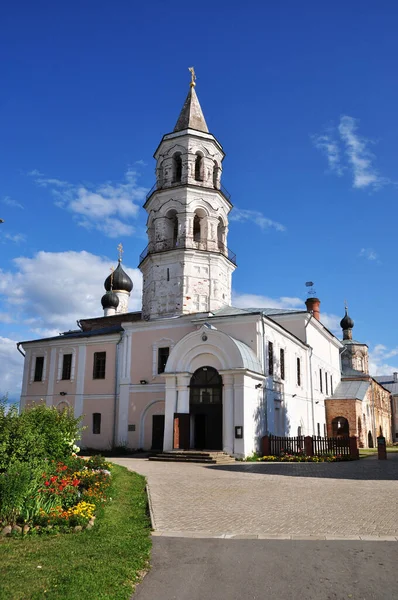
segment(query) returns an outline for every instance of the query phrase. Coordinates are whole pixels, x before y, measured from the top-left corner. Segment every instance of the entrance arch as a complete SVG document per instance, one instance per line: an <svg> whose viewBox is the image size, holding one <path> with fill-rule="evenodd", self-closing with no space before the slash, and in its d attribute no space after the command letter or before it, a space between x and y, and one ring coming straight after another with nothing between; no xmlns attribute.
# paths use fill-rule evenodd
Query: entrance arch
<svg viewBox="0 0 398 600"><path fill-rule="evenodd" d="M201 450L205 449L212 450L222 450L223 446L222 427L222 377L214 367L206 366L200 368L195 371L191 378L189 387L190 391L189 403L190 407L191 433L191 448Z"/></svg>
<svg viewBox="0 0 398 600"><path fill-rule="evenodd" d="M349 425L348 421L345 417L339 416L341 417L337 417L332 420L332 427L333 437L345 437L349 436Z"/></svg>

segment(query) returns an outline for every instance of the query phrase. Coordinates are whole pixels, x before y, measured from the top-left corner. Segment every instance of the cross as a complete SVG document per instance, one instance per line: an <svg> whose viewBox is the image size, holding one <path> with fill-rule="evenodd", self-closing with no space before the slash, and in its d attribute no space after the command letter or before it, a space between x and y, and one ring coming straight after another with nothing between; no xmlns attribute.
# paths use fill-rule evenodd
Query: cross
<svg viewBox="0 0 398 600"><path fill-rule="evenodd" d="M345 306L345 310L348 311L348 307L346 299L344 302Z"/></svg>
<svg viewBox="0 0 398 600"><path fill-rule="evenodd" d="M195 84L196 76L195 72L194 67L189 67L188 70L190 71L191 75L191 80L190 87L195 87L196 83Z"/></svg>
<svg viewBox="0 0 398 600"><path fill-rule="evenodd" d="M119 243L118 247L117 245L118 255L119 255L118 258L119 262L122 262L123 248L122 243Z"/></svg>

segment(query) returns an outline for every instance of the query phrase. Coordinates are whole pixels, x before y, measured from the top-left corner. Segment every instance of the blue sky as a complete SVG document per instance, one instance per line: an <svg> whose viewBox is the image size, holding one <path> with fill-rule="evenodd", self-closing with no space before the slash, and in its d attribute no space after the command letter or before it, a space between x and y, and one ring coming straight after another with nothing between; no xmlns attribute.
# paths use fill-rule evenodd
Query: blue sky
<svg viewBox="0 0 398 600"><path fill-rule="evenodd" d="M398 368L397 312L394 301L398 291L395 283L398 180L396 173L398 83L396 76L398 9L394 1L327 3L288 0L278 3L251 1L246 3L222 0L214 4L116 1L23 2L17 0L2 7L0 22L0 132L0 215L6 222L1 226L0 345L2 391L18 394L21 362L13 342L74 328L77 317L101 315L102 283L117 258L116 247L121 240L125 248L124 261L136 283L131 309L140 308L138 256L146 244L143 198L154 182L153 154L163 134L172 130L188 90L188 67L194 64L197 74L197 92L208 124L227 152L222 179L237 209L231 215L228 244L237 255L239 266L233 280L235 304L247 305L301 306L306 294L305 281L314 280L325 321L335 332L347 301L355 322L354 337L369 344L374 374Z"/></svg>

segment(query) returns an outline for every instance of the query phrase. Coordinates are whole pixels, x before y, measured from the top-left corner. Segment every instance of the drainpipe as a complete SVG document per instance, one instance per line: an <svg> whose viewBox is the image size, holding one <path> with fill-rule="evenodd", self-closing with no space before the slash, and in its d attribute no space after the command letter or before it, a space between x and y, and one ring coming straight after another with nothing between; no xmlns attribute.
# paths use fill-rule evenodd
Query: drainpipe
<svg viewBox="0 0 398 600"><path fill-rule="evenodd" d="M266 380L264 380L263 391L263 404L265 408L265 435L268 435L269 431L268 430L268 408L267 397ZM262 315L262 329L263 351L263 369L264 377L266 377L266 349L265 332L265 328L264 319Z"/></svg>
<svg viewBox="0 0 398 600"><path fill-rule="evenodd" d="M310 385L311 403L312 421L313 431L313 435L315 435L315 421L314 400L313 387L312 366L312 347L310 347L309 350L309 375ZM310 318L305 326L305 330L314 316L313 314L310 314Z"/></svg>
<svg viewBox="0 0 398 600"><path fill-rule="evenodd" d="M119 374L118 370L119 360L119 346L123 339L123 331L120 335L120 338L116 345L115 362L115 380L114 403L114 418L113 437L113 441L112 445L114 448L116 444L117 428L117 412L118 404L117 397L118 399Z"/></svg>
<svg viewBox="0 0 398 600"><path fill-rule="evenodd" d="M17 345L17 349L20 354L25 358L26 355L22 352L24 351L21 351L20 346L22 343L23 342L19 342L15 345Z"/></svg>

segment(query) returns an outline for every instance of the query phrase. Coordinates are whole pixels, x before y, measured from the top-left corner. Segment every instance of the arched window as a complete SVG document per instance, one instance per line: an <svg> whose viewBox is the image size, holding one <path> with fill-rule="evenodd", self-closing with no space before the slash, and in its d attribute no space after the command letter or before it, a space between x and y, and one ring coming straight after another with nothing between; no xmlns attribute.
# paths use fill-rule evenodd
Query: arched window
<svg viewBox="0 0 398 600"><path fill-rule="evenodd" d="M197 404L218 404L222 402L222 378L216 369L212 367L202 367L196 371L191 378L190 385L190 403Z"/></svg>
<svg viewBox="0 0 398 600"><path fill-rule="evenodd" d="M201 239L201 225L200 221L201 221L200 217L196 214L195 213L193 224L193 235L194 241L199 242Z"/></svg>
<svg viewBox="0 0 398 600"><path fill-rule="evenodd" d="M214 161L213 172L213 184L214 188L218 189L219 186L218 181L218 175L219 169L217 161Z"/></svg>
<svg viewBox="0 0 398 600"><path fill-rule="evenodd" d="M174 165L173 180L174 183L181 182L182 172L182 162L181 153L175 153L173 157L174 161Z"/></svg>
<svg viewBox="0 0 398 600"><path fill-rule="evenodd" d="M218 249L222 252L225 250L225 227L221 217L220 217L218 221L217 230Z"/></svg>
<svg viewBox="0 0 398 600"><path fill-rule="evenodd" d="M195 164L195 180L198 181L202 181L202 159L203 157L199 154L196 155Z"/></svg>
<svg viewBox="0 0 398 600"><path fill-rule="evenodd" d="M166 249L176 247L178 239L178 219L177 214L175 210L171 210L166 215L167 219L166 224L166 230L164 233L164 239L166 243Z"/></svg>

